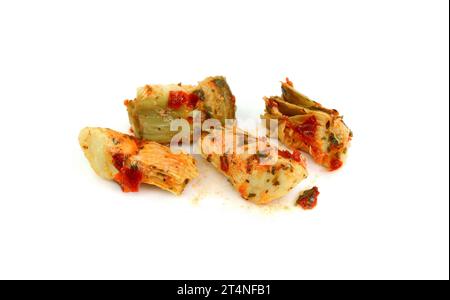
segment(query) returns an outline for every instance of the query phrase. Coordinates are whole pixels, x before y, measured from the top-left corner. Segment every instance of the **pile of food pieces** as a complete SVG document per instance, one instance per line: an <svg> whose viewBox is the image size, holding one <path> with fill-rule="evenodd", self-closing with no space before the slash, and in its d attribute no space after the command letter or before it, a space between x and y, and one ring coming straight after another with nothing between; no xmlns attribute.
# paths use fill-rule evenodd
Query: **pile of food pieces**
<svg viewBox="0 0 450 300"><path fill-rule="evenodd" d="M124 192L138 192L142 183L153 185L177 195L181 195L188 183L199 175L193 156L185 153L173 153L168 146L178 131L171 131L171 122L181 118L192 124L194 119L194 112L200 112L201 120L217 119L225 128L225 120L236 120L236 100L225 78L218 76L205 79L196 86L178 84L166 85L147 85L138 89L136 99L125 101L133 135L124 134L105 128L84 128L79 135L79 143L92 168L100 177L117 182ZM300 151L310 154L314 161L331 171L342 168L353 134L343 121L343 117L335 110L325 108L295 90L288 78L282 85L282 95L264 98L266 109L262 119L278 121L278 138L289 150L274 148L268 141L264 150L253 154L247 150L253 147L256 140L260 142L268 139L252 139L249 134L237 128L231 132L233 141L242 141L233 145L233 149L223 149L223 130L213 130L202 132L198 140L203 158L223 174L244 199L257 204L266 204L284 196L308 176L306 163ZM305 209L313 209L317 204L318 188L314 187L301 194L296 204ZM274 159L272 164L262 163L266 159Z"/></svg>

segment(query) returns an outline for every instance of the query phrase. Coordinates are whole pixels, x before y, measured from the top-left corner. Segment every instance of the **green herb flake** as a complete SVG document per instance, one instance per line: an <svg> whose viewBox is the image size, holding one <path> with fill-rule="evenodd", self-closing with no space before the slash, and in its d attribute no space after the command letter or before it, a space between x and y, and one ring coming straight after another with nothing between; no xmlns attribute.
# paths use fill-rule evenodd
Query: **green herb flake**
<svg viewBox="0 0 450 300"><path fill-rule="evenodd" d="M329 136L329 140L331 144L335 146L339 146L341 143L337 136L333 133L332 132Z"/></svg>

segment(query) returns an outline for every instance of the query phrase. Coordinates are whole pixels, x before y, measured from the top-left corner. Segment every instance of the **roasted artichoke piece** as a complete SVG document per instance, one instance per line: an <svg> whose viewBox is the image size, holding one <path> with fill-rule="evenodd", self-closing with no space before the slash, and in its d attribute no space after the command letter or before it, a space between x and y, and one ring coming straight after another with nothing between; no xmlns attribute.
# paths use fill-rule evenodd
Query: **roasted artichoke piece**
<svg viewBox="0 0 450 300"><path fill-rule="evenodd" d="M177 195L180 195L189 181L197 177L198 173L193 157L185 154L173 154L168 147L159 144L155 142L143 141L137 139L131 136L108 129L100 128L85 128L80 133L79 138L79 142L82 149L91 166L98 175L104 179L117 181L124 192L137 192L141 183L153 185Z"/></svg>
<svg viewBox="0 0 450 300"><path fill-rule="evenodd" d="M325 108L318 103L311 100L294 89L292 82L288 80L282 84L282 97L273 97L265 98L266 106L265 114L262 118L269 119L278 119L279 123L278 133L280 141L292 149L299 150L309 153L316 162L331 170L337 170L343 165L353 135L350 129L347 127L338 111Z"/></svg>
<svg viewBox="0 0 450 300"><path fill-rule="evenodd" d="M170 131L170 125L171 121L177 119L185 119L192 122L194 109L202 112L202 120L209 118L219 119L223 125L226 119L235 119L235 99L224 77L210 77L201 82L197 86L181 85L147 85L138 89L137 96L135 100L125 102L128 110L129 119L133 130L136 137L161 143L168 144L177 133L176 131Z"/></svg>
<svg viewBox="0 0 450 300"><path fill-rule="evenodd" d="M200 105L201 103L200 109L206 114L206 118L219 120L225 126L225 120L230 119L235 119L236 109L235 98L230 89L229 85L224 77L219 76L217 77L210 77L199 83L199 84L195 92L199 95L201 100Z"/></svg>
<svg viewBox="0 0 450 300"><path fill-rule="evenodd" d="M235 136L230 139L234 141L233 147L224 147L222 142L228 139L222 130L215 130L208 133L203 133L201 145L202 156L224 175L245 200L258 204L266 204L287 194L300 182L307 177L306 162L299 151L292 153L288 151L281 151L267 143L261 148L260 143L246 136L241 139L237 138L238 132L230 133ZM252 150L256 149L256 154L252 154Z"/></svg>

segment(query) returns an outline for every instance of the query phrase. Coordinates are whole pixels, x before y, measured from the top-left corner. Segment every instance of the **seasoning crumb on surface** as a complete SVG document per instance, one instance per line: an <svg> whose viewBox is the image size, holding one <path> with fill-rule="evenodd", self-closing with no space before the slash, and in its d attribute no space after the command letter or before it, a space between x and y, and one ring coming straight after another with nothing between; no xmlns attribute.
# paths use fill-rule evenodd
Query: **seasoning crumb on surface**
<svg viewBox="0 0 450 300"><path fill-rule="evenodd" d="M318 188L316 187L312 187L314 188L305 191L301 194L296 203L296 205L301 207L302 209L306 210L310 210L314 209L317 205L318 201L318 197L320 193Z"/></svg>

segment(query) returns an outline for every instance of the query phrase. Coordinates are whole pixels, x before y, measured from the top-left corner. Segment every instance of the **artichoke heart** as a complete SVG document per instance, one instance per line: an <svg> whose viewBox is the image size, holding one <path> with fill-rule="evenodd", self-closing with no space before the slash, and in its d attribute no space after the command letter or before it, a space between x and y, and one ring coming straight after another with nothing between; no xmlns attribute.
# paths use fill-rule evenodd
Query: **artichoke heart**
<svg viewBox="0 0 450 300"><path fill-rule="evenodd" d="M287 79L282 85L282 97L264 97L266 106L264 119L278 119L278 137L280 141L293 150L300 150L309 153L317 163L322 165L330 170L336 170L342 167L346 157L347 153L353 134L344 122L342 117L337 110L327 109L320 104L312 100L295 90L293 84Z"/></svg>
<svg viewBox="0 0 450 300"><path fill-rule="evenodd" d="M79 142L82 149L91 166L98 175L104 179L116 181L122 188L123 192L138 192L141 183L153 185L177 195L181 194L188 182L198 176L198 171L192 156L185 154L175 154L171 152L169 148L154 142L138 140L131 136L114 131L110 129L100 128L85 128L80 133L79 138Z"/></svg>
<svg viewBox="0 0 450 300"><path fill-rule="evenodd" d="M208 133L204 132L202 136L201 148L202 156L220 172L224 175L243 198L251 202L258 204L267 204L286 195L303 180L307 177L306 163L298 150L291 154L291 152L278 150L278 148L270 145L266 139L261 138L258 142L242 131L236 132L227 132L223 130L214 130ZM226 140L230 140L234 142L231 146L222 144Z"/></svg>
<svg viewBox="0 0 450 300"><path fill-rule="evenodd" d="M153 141L164 144L169 144L172 139L178 132L170 129L171 121L178 119L185 119L192 123L193 119L193 111L200 111L202 114L202 120L213 118L218 120L224 125L226 119L235 119L236 106L235 105L235 99L224 77L219 76L207 78L196 86L178 84L162 85L147 85L138 89L136 98L134 100L125 102L127 109L132 129L137 138Z"/></svg>

